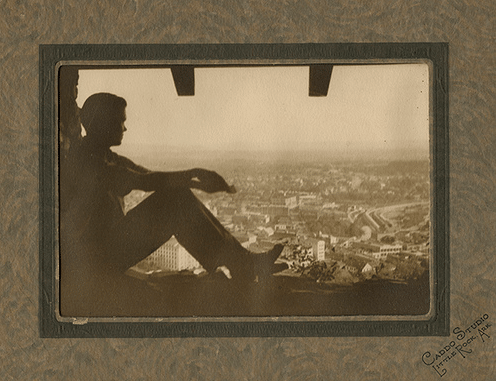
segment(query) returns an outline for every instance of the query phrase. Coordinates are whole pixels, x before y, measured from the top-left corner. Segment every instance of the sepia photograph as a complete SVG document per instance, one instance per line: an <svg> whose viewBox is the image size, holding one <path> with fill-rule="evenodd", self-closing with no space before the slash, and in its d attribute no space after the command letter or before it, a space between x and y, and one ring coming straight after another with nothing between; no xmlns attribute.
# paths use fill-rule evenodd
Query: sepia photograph
<svg viewBox="0 0 496 381"><path fill-rule="evenodd" d="M291 336L432 335L445 333L448 303L443 297L448 283L447 224L446 97L440 80L446 71L443 45L369 45L326 44L285 46L142 46L43 47L41 64L42 134L42 209L44 221L40 262L42 332L49 336L238 336Z"/></svg>
<svg viewBox="0 0 496 381"><path fill-rule="evenodd" d="M161 1L26 2L2 1L0 184L1 189L0 257L1 309L0 380L470 380L495 379L493 322L496 311L496 184L494 50L495 1L402 2L256 1L241 2Z"/></svg>
<svg viewBox="0 0 496 381"><path fill-rule="evenodd" d="M269 66L173 68L62 68L73 75L60 74L60 143L61 147L60 198L60 317L159 316L169 317L214 316L354 316L371 315L388 317L426 315L430 312L430 118L429 105L430 83L429 65L423 61L414 63ZM77 74L77 99L62 99L64 86L73 86Z"/></svg>

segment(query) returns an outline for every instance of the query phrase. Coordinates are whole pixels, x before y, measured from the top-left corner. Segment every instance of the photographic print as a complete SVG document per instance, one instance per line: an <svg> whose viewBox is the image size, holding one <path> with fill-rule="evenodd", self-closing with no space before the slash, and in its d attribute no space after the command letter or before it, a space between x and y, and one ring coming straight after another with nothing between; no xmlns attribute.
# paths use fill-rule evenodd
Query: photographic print
<svg viewBox="0 0 496 381"><path fill-rule="evenodd" d="M57 308L55 313L58 324L78 324L137 321L149 324L159 321L252 324L272 322L340 324L391 327L400 322L427 323L441 319L435 305L438 291L434 285L447 258L439 244L445 237L438 224L445 218L439 210L443 184L436 178L443 146L437 136L443 132L435 106L434 75L438 69L429 58L368 60L361 57L346 59L279 61L185 61L123 62L95 61L58 62L55 69L57 80L58 221L59 249L55 256ZM349 335L364 334L359 328Z"/></svg>
<svg viewBox="0 0 496 381"><path fill-rule="evenodd" d="M2 309L0 356L0 380L225 380L470 380L495 379L493 320L495 315L496 225L496 147L494 93L494 1L332 2L327 1L171 2L133 0L121 2L2 2L2 79L0 174L2 193L0 233ZM278 69L269 78L258 73L250 74L254 96L264 96L261 88L276 84L279 69L303 70L303 79L296 73L290 87L301 86L306 99L318 104L309 118L317 121L324 102L344 103L346 92L337 98L339 71L348 68L428 65L429 95L429 238L428 289L417 287L407 311L404 301L397 303L402 290L418 281L413 278L380 278L381 271L362 281L343 283L333 271L328 278L325 271L333 268L335 251L359 249L326 243L326 269L291 273L288 268L243 282L228 265L209 272L204 266L172 270L171 260L141 257L121 273L126 283L119 285L114 277L95 279L97 265L85 262L90 254L74 240L68 241L82 252L61 250L63 230L71 228L61 194L72 182L67 175L76 177L70 195L83 202L82 166L61 166L86 134L79 111L90 96L99 92L115 94L126 100L126 130L119 145L112 145L109 150L150 171L187 171L200 168L217 173L237 192L207 192L190 187L193 194L237 241L255 254L269 251L280 242L286 251L264 269L287 263L310 265L312 257L297 259L298 250L310 250L284 237L257 247L238 232L253 228L253 210L241 210L251 221L218 204L246 196L241 179L250 176L258 183L249 162L236 174L212 161L205 152L217 149L207 137L214 131L209 113L189 117L199 130L187 139L202 136L196 162L176 130L187 127L168 104L170 100L190 113L184 102L198 101L206 84L214 101L216 88L201 73L208 70L230 78L233 106L235 85L246 88L241 81L227 75L229 70ZM167 108L166 120L133 119L132 109L143 109L144 98L138 102L116 88L90 86L87 75L106 83L114 71L163 71L163 99L151 113L160 119L160 108ZM294 137L302 148L291 146L289 131L257 151L288 151L306 168L311 134L320 133L318 143L326 136L318 128ZM168 155L156 166L130 147L138 130L151 153L150 140L158 144L167 131ZM335 158L324 159L338 172L314 175L329 185L346 172L361 177L359 168L344 167L351 157L341 150ZM343 209L346 202L335 190L326 210L334 215L319 218L316 233L326 235L338 218L347 218L347 210L329 208L333 203ZM136 190L121 198L128 217L154 195L150 191ZM232 126L222 137L238 156L253 147L236 143ZM292 103L283 111L308 128L297 115L306 109ZM235 119L243 127L263 114L261 109ZM345 122L332 112L328 128L340 133ZM348 204L373 211L373 203L361 196ZM162 127L155 140L145 136L147 124ZM265 141L278 124L268 119L263 132ZM98 247L95 236L82 235L84 245ZM274 220L274 234L292 228ZM298 209L311 208L311 199L299 198ZM358 108L348 113L366 128ZM226 108L214 105L217 125ZM388 159L372 157L366 176L373 176L373 162ZM338 153L338 135L334 136L332 149L320 149ZM372 286L382 283L394 285L381 292ZM382 85L370 99L377 106ZM361 240L361 229L346 234ZM380 210L381 216L395 222L390 213ZM379 124L380 107L371 112ZM259 154L258 163L274 162ZM269 95L260 104L274 105ZM139 88L130 77L121 80ZM246 292L241 300L235 286ZM107 230L113 225L96 220ZM293 247L294 258L284 255ZM275 182L265 188L278 190ZM152 232L138 233L147 239ZM376 208L389 204L386 198Z"/></svg>

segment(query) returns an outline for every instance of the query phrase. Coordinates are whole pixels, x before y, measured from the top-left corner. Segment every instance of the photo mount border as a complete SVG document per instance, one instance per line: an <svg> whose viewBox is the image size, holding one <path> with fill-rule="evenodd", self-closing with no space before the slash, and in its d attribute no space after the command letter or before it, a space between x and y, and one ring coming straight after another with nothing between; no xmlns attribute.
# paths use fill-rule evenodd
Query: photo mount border
<svg viewBox="0 0 496 381"><path fill-rule="evenodd" d="M133 44L87 45L39 45L40 99L40 176L39 181L40 203L39 217L40 241L40 296L39 319L40 336L53 338L74 337L91 337L95 338L126 337L144 338L149 337L318 337L415 336L449 336L449 140L448 117L448 43L326 43L322 44L187 44L183 45L161 44L137 45ZM301 317L292 321L281 321L265 318L260 321L238 321L215 319L208 321L176 318L165 322L149 321L131 322L124 318L114 321L96 322L80 320L69 322L58 320L56 314L57 299L56 294L58 277L55 260L58 244L58 138L57 111L58 95L56 70L60 64L103 63L121 67L143 66L148 64L155 67L158 60L180 64L192 61L221 66L227 62L231 65L266 65L294 61L296 65L302 65L301 61L318 64L330 60L361 60L373 63L401 60L425 60L430 62L432 70L430 105L432 119L431 142L431 173L433 228L432 250L433 288L433 309L427 320L375 321L370 319L358 321L326 321L306 320Z"/></svg>

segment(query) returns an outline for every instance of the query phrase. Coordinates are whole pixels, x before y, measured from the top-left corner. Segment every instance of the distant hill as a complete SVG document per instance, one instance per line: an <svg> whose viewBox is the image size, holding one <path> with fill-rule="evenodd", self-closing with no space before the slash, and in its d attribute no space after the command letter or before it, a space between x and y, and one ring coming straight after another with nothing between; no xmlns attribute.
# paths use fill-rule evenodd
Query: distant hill
<svg viewBox="0 0 496 381"><path fill-rule="evenodd" d="M387 164L383 169L385 174L411 173L428 173L430 164L428 160L406 160L404 161L392 161ZM380 171L380 169L377 170Z"/></svg>
<svg viewBox="0 0 496 381"><path fill-rule="evenodd" d="M383 151L363 149L359 151L335 150L330 151L320 150L285 150L280 147L272 151L260 150L256 151L238 150L211 150L200 148L192 148L184 149L172 146L167 147L160 145L128 145L116 148L115 152L126 156L140 164L151 169L176 170L200 166L205 167L216 167L220 165L240 166L251 165L255 162L260 164L267 163L281 164L286 163L290 164L321 163L356 163L383 162L387 164L384 168L385 173L403 172L424 172L429 170L428 154L419 150L409 150Z"/></svg>

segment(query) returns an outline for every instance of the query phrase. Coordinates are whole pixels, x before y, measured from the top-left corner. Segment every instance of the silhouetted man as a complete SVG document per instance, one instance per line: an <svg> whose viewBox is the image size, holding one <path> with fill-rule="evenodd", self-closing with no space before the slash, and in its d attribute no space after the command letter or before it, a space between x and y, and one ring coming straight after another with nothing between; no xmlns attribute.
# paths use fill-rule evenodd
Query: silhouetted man
<svg viewBox="0 0 496 381"><path fill-rule="evenodd" d="M61 170L61 225L62 269L67 262L67 266L62 275L67 277L77 272L79 277L99 277L104 279L121 274L160 247L174 235L182 246L209 272L213 272L220 266L226 266L235 280L251 281L260 273L271 273L271 268L284 247L278 244L270 252L255 254L245 249L192 193L191 187L210 193L223 191L233 193L234 189L217 173L203 169L196 169L174 172L157 172L148 170L111 151L110 147L120 145L125 131L126 101L114 94L100 93L88 97L81 110L81 121L86 131L86 135ZM125 215L123 200L124 196L134 189L155 192ZM76 260L63 261L69 252Z"/></svg>

